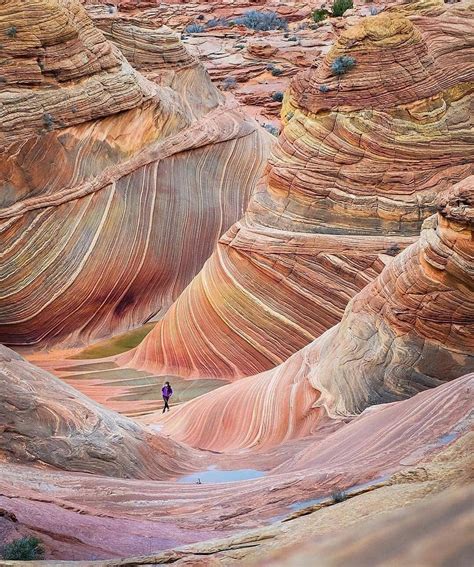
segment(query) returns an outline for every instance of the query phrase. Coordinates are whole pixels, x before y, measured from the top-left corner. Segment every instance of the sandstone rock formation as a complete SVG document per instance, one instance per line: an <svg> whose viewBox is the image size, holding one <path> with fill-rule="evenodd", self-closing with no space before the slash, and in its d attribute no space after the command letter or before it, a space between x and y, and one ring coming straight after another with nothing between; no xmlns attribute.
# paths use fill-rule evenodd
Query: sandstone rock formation
<svg viewBox="0 0 474 567"><path fill-rule="evenodd" d="M177 408L172 418L164 417L165 430L174 437L197 447L217 450L268 446L311 434L330 417L343 418L358 414L371 405L403 399L474 370L474 288L472 276L474 265L473 231L474 227L474 177L470 176L453 190L443 194L438 215L426 220L419 240L397 256L376 279L351 300L340 323L274 370L240 380Z"/></svg>
<svg viewBox="0 0 474 567"><path fill-rule="evenodd" d="M187 377L220 377L234 380L276 366L340 320L347 302L379 273L390 259L417 237L422 221L435 211L437 194L468 175L472 168L472 131L469 124L469 106L472 100L472 66L463 65L466 56L461 40L451 39L452 26L439 27L433 47L407 18L392 13L368 18L344 32L319 67L297 75L285 97L283 115L286 125L267 165L265 182L259 185L244 217L221 238L213 255L163 319L135 350L122 356L119 362L138 368ZM332 65L345 55L352 64L338 75ZM449 65L447 53L455 54L462 63Z"/></svg>
<svg viewBox="0 0 474 567"><path fill-rule="evenodd" d="M367 519L367 515L393 510L446 487L446 483L466 482L466 473L472 460L472 443L465 442L470 424L467 417L472 408L473 375L455 380L406 400L388 405L360 417L319 442L312 440L314 453L305 463L292 460L258 479L243 482L190 484L159 481L107 478L95 475L41 470L8 463L0 463L0 507L17 518L17 526L39 534L51 551L51 558L78 559L147 556L139 560L123 560L123 564L162 563L180 558L221 557L224 563L251 557L261 559L271 549L288 547L301 538L306 540ZM348 501L334 506L330 495L336 490L347 490ZM428 464L449 449L441 471ZM202 542L182 549L169 549L192 541ZM244 452L238 455L240 465L249 463ZM294 441L291 446L296 453L305 447ZM229 462L230 454L221 457L222 465ZM213 454L214 464L219 463L219 455ZM122 564L114 558L109 564ZM120 538L112 537L119 532L124 535ZM270 451L266 458L275 459Z"/></svg>
<svg viewBox="0 0 474 567"><path fill-rule="evenodd" d="M24 2L9 0L0 6L0 31L4 56L0 65L0 169L2 181L0 203L2 296L0 300L0 342L18 346L80 346L134 327L164 312L210 256L217 239L243 212L267 156L270 137L234 105L224 103L197 60L189 56L167 30L142 32L139 26L128 28L119 21L109 35L141 67L153 58L152 81L139 74L93 24L79 2L35 0ZM143 35L149 43L147 52L142 43Z"/></svg>
<svg viewBox="0 0 474 567"><path fill-rule="evenodd" d="M6 462L45 466L55 469L123 478L150 479L164 479L189 469L191 453L189 448L146 430L131 420L104 408L53 376L27 362L12 350L0 345L0 465Z"/></svg>

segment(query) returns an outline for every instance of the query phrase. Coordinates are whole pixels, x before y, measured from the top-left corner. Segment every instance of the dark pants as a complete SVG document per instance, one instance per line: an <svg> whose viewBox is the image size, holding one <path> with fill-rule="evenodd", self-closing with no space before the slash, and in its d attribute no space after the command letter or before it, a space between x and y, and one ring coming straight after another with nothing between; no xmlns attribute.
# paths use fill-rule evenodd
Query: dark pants
<svg viewBox="0 0 474 567"><path fill-rule="evenodd" d="M165 396L163 396L164 404L165 404L163 410L162 414L163 413L168 409L168 411L170 410L169 403L168 405L169 397Z"/></svg>

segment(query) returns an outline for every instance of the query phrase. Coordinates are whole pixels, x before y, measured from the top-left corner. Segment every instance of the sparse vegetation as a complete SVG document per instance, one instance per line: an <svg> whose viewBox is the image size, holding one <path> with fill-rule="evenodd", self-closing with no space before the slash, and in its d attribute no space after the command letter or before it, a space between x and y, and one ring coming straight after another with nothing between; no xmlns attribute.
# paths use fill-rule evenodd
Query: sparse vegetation
<svg viewBox="0 0 474 567"><path fill-rule="evenodd" d="M400 251L401 250L399 245L395 243L389 246L386 251L386 254L392 256L396 256Z"/></svg>
<svg viewBox="0 0 474 567"><path fill-rule="evenodd" d="M277 91L272 94L272 100L276 102L282 102L284 97L284 93L280 91Z"/></svg>
<svg viewBox="0 0 474 567"><path fill-rule="evenodd" d="M355 66L356 62L355 58L348 56L344 55L338 57L332 62L331 66L331 70L334 75L340 75L344 74Z"/></svg>
<svg viewBox="0 0 474 567"><path fill-rule="evenodd" d="M191 24L186 25L185 32L191 34L204 32L205 30L204 26L201 25L195 22Z"/></svg>
<svg viewBox="0 0 474 567"><path fill-rule="evenodd" d="M345 501L348 497L347 493L343 491L336 491L331 494L331 497L334 503L339 503Z"/></svg>
<svg viewBox="0 0 474 567"><path fill-rule="evenodd" d="M44 124L48 130L52 128L54 124L54 118L51 114L47 113L43 114L43 122Z"/></svg>
<svg viewBox="0 0 474 567"><path fill-rule="evenodd" d="M312 18L315 23L318 23L326 19L330 14L327 10L323 9L315 9L312 13Z"/></svg>
<svg viewBox="0 0 474 567"><path fill-rule="evenodd" d="M353 0L335 0L335 1L332 7L332 15L335 17L341 17L348 9L352 9L353 7Z"/></svg>
<svg viewBox="0 0 474 567"><path fill-rule="evenodd" d="M264 127L268 132L274 136L278 137L279 133L280 133L278 128L275 127L270 124L265 124Z"/></svg>
<svg viewBox="0 0 474 567"><path fill-rule="evenodd" d="M274 76L278 76L282 74L283 72L283 70L282 69L277 67L273 67L271 71L271 74Z"/></svg>
<svg viewBox="0 0 474 567"><path fill-rule="evenodd" d="M286 30L288 28L288 24L286 20L280 17L274 12L266 11L268 12L261 12L254 10L252 10L245 13L241 17L234 19L235 23L257 31L266 31L278 29Z"/></svg>
<svg viewBox="0 0 474 567"><path fill-rule="evenodd" d="M298 40L299 39L295 36L293 36L289 38L288 41L297 42Z"/></svg>
<svg viewBox="0 0 474 567"><path fill-rule="evenodd" d="M40 560L44 558L44 550L40 540L34 537L24 537L15 540L10 543L5 545L1 550L0 555L4 560L21 561L29 561Z"/></svg>
<svg viewBox="0 0 474 567"><path fill-rule="evenodd" d="M230 24L229 23L225 18L214 18L207 22L206 26L207 28L222 27L226 27Z"/></svg>
<svg viewBox="0 0 474 567"><path fill-rule="evenodd" d="M16 26L12 25L13 26L8 27L5 33L6 33L7 36L11 38L15 38L17 34L17 30Z"/></svg>
<svg viewBox="0 0 474 567"><path fill-rule="evenodd" d="M233 77L228 77L224 79L223 83L222 88L226 91L234 89L236 87L237 83L236 79Z"/></svg>
<svg viewBox="0 0 474 567"><path fill-rule="evenodd" d="M321 86L320 84L319 91L322 93L326 93L330 90L328 86L324 84L322 84Z"/></svg>

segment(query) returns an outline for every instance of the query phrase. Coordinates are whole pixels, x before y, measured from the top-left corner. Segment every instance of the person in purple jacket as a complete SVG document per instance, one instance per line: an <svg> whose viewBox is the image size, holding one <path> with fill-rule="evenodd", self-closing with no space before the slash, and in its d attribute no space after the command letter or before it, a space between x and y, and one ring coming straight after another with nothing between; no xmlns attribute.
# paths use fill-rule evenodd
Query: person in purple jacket
<svg viewBox="0 0 474 567"><path fill-rule="evenodd" d="M173 394L173 390L171 386L169 381L167 381L162 388L162 396L164 401L164 405L163 412L161 412L165 414L166 408L169 412L170 408L168 403L170 398Z"/></svg>

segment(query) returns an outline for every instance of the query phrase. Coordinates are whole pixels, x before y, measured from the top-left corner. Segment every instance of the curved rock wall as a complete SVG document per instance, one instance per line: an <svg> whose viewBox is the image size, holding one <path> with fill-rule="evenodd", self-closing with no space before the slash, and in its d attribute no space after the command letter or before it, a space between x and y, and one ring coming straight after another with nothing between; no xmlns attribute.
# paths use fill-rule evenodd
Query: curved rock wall
<svg viewBox="0 0 474 567"><path fill-rule="evenodd" d="M198 62L191 58L187 69L173 71L177 83L182 79L180 92L173 91L173 77L165 87L144 77L132 68L119 51L92 24L82 7L74 2L32 0L28 3L5 2L0 9L0 25L15 27L8 40L12 65L29 66L36 62L41 80L0 84L0 113L5 133L0 151L0 170L2 174L0 225L2 293L0 299L0 338L4 343L18 346L77 347L137 326L155 316L161 316L202 266L222 233L242 215L267 157L271 138L233 104L220 104L221 98ZM192 78L195 100L199 92L210 94L199 106L185 94ZM84 51L82 74L71 75L67 69L78 67L75 54ZM22 104L30 99L36 102L27 110ZM58 71L50 70L53 58ZM26 16L20 23L17 12ZM185 49L176 47L183 58ZM161 67L158 58L154 71Z"/></svg>
<svg viewBox="0 0 474 567"><path fill-rule="evenodd" d="M323 425L328 418L344 418L361 412L369 406L407 398L474 370L474 290L472 274L474 266L474 247L473 176L442 197L439 214L426 220L420 239L396 257L382 273L351 300L341 322L274 370L240 380L177 408L172 417L163 419L166 431L174 437L201 448L218 450L276 445L290 439L308 435Z"/></svg>
<svg viewBox="0 0 474 567"><path fill-rule="evenodd" d="M214 254L165 317L135 350L122 356L121 363L162 373L190 377L220 377L233 380L274 367L339 321L349 299L368 284L397 253L415 240L424 219L435 211L437 194L468 175L472 169L472 131L469 120L472 97L472 66L454 65L448 68L438 66L439 38L444 33L444 53L464 60L464 50L457 40L451 41L452 26L437 31L434 49L411 21L397 14L380 14L345 31L319 67L297 75L285 97L282 116L287 123L268 162L265 182L259 185L243 219L222 237ZM354 66L339 76L331 69L338 57L352 57Z"/></svg>

